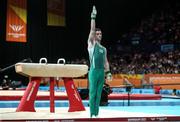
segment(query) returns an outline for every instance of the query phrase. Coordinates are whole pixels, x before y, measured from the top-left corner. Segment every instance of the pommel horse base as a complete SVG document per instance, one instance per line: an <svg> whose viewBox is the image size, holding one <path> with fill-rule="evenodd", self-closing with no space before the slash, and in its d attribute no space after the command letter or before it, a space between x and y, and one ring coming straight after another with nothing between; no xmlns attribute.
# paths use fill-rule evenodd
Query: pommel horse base
<svg viewBox="0 0 180 122"><path fill-rule="evenodd" d="M16 112L24 111L35 112L34 102L35 102L38 90L41 80L43 77L50 78L50 112L55 112L54 99L54 85L56 78L60 78L59 77L63 78L65 86L69 101L69 108L68 112L80 111L84 111L85 109L84 104L83 106L82 100L74 84L73 79L75 77L79 77L84 75L87 74L88 70L88 66L87 65L83 65L77 64L78 65L70 64L61 64L33 63L17 63L15 66L15 68L16 72L27 77L29 77L29 83L19 104L17 110L16 108Z"/></svg>

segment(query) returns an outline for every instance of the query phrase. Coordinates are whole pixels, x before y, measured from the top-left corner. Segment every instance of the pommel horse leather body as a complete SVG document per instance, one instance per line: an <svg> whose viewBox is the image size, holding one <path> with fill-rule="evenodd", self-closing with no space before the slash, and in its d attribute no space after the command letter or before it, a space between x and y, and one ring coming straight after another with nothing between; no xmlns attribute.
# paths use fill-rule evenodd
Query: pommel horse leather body
<svg viewBox="0 0 180 122"><path fill-rule="evenodd" d="M18 112L21 111L28 111L35 112L34 103L35 102L39 86L42 78L45 77L49 77L50 79L50 112L55 112L54 103L54 83L56 78L59 77L63 78L65 86L69 101L69 112L80 111L84 111L85 109L83 105L82 100L78 92L77 91L73 81L73 78L78 77L80 77L88 73L88 67L87 65L73 64L60 64L32 63L17 63L15 66L15 68L16 72L27 77L29 77L30 80L28 85L20 102L16 111Z"/></svg>

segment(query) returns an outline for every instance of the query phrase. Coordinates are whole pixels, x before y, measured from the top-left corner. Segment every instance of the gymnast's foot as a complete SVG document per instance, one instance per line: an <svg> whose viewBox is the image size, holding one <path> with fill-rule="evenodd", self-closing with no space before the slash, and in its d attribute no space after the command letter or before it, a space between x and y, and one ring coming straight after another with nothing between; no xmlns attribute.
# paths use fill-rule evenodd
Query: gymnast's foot
<svg viewBox="0 0 180 122"><path fill-rule="evenodd" d="M99 118L99 116L97 115L92 115L91 118Z"/></svg>
<svg viewBox="0 0 180 122"><path fill-rule="evenodd" d="M95 115L95 118L99 118L99 115Z"/></svg>

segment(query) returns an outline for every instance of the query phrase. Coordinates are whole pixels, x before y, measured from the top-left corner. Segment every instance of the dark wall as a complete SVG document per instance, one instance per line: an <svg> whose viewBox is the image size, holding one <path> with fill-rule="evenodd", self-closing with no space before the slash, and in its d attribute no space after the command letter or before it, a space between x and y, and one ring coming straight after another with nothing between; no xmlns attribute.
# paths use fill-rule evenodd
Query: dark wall
<svg viewBox="0 0 180 122"><path fill-rule="evenodd" d="M138 23L143 17L150 16L152 12L157 10L161 6L171 0L101 0L97 1L89 0L66 0L66 27L55 27L47 26L46 13L46 0L28 0L28 8L27 26L28 30L27 35L28 35L28 39L27 43L5 42L6 20L6 4L7 0L0 0L0 68L3 68L19 61L26 58L31 58L33 62L38 62L41 57L46 57L49 63L56 63L57 59L62 57L67 60L71 60L77 58L81 58L83 57L88 59L87 50L86 51L87 45L87 40L90 27L90 15L93 3L95 4L98 10L98 13L96 21L98 26L102 29L103 33L103 42L107 46L112 44L116 42L123 33L127 32L129 28Z"/></svg>
<svg viewBox="0 0 180 122"><path fill-rule="evenodd" d="M46 12L46 0L28 0L27 13L28 11L27 24L27 30L28 28L27 35L28 39L27 43L6 42L5 40L6 22L6 0L1 0L0 3L0 16L1 19L0 24L0 57L2 57L0 63L0 67L4 67L17 62L25 58L26 58L30 57L33 61L34 62L38 62L41 57L46 57L48 60L48 62L56 62L58 58L62 57L67 58L74 58L87 55L86 54L86 48L84 49L86 45L84 38L85 32L84 23L84 13L85 15L84 10L85 6L74 6L74 4L78 4L75 2L68 5L67 6L68 2L67 0L66 14L67 16L66 20L67 26L65 27L59 27L47 26L46 24L47 22L46 17L47 19ZM72 14L72 11L76 13L77 14ZM86 33L86 37L85 39L87 38L87 34ZM81 50L80 54L79 50Z"/></svg>

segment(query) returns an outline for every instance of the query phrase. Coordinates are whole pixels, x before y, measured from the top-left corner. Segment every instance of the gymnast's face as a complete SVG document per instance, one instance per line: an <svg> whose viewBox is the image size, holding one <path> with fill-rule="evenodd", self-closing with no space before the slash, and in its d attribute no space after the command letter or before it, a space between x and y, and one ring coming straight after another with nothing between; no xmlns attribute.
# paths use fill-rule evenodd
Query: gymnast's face
<svg viewBox="0 0 180 122"><path fill-rule="evenodd" d="M96 31L96 39L100 44L102 37L102 32L100 31Z"/></svg>

